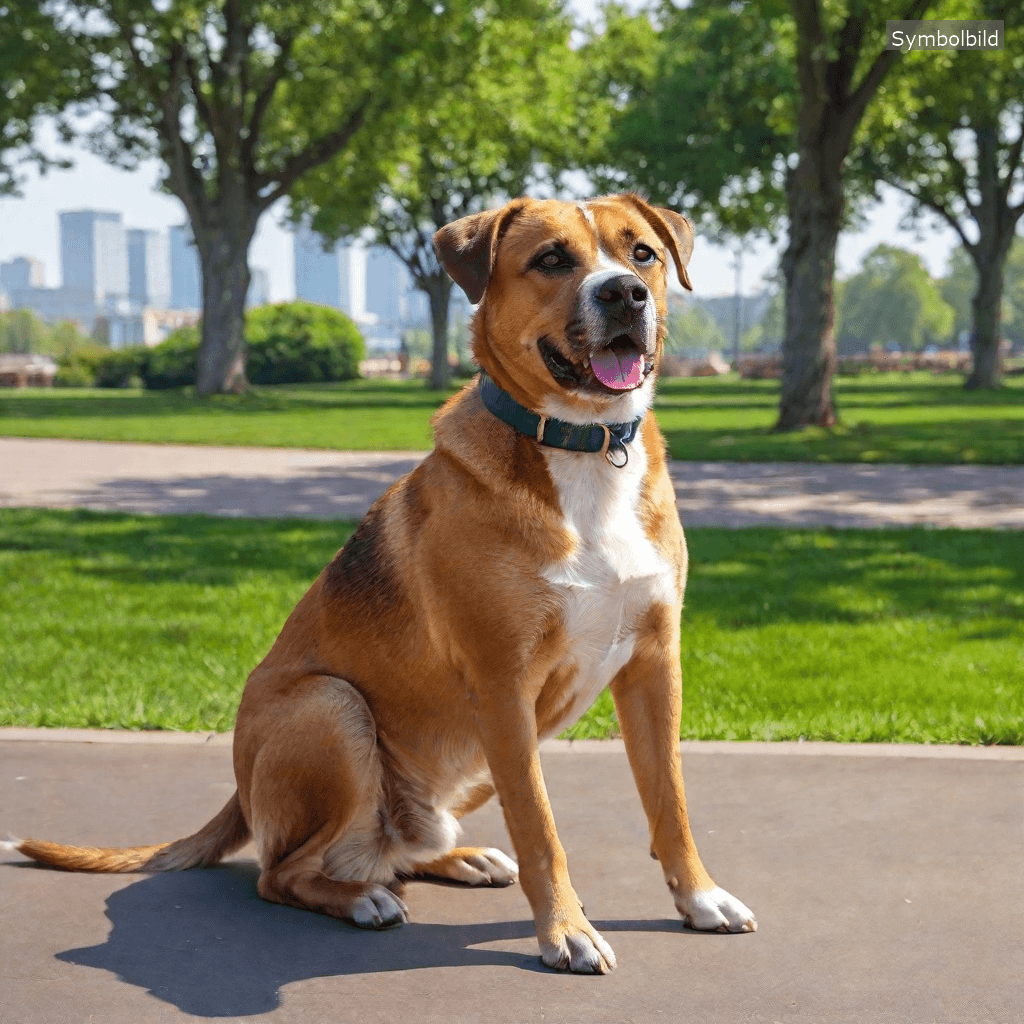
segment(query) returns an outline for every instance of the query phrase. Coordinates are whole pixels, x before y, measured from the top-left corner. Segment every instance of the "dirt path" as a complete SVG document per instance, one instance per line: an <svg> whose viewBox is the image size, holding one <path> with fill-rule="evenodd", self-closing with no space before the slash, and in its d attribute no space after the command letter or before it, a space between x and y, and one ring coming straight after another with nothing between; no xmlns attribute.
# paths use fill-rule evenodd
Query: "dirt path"
<svg viewBox="0 0 1024 1024"><path fill-rule="evenodd" d="M359 517L388 486L422 460L424 452L345 452L271 448L265 449L0 438L0 507L71 507L167 514L198 513L232 516L329 518ZM1024 466L926 466L780 463L675 462L670 465L681 517L685 525L878 527L921 524L947 527L1024 529Z"/></svg>

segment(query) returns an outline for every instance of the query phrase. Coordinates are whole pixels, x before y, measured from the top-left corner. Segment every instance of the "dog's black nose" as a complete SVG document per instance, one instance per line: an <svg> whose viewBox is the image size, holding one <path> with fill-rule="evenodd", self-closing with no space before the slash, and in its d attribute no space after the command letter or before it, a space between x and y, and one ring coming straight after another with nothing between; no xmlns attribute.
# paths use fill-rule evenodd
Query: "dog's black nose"
<svg viewBox="0 0 1024 1024"><path fill-rule="evenodd" d="M606 279L595 293L596 300L611 312L619 312L640 311L644 306L648 297L648 289L638 276L627 273Z"/></svg>

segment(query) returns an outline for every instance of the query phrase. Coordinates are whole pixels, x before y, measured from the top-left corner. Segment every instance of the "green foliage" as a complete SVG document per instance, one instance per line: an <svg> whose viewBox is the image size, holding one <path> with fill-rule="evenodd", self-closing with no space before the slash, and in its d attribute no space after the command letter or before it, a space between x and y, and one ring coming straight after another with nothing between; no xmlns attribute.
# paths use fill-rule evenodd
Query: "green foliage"
<svg viewBox="0 0 1024 1024"><path fill-rule="evenodd" d="M330 240L362 232L367 241L390 248L404 263L417 286L429 296L434 327L432 384L444 387L447 375L447 314L452 284L435 256L431 236L445 224L522 193L537 175L550 179L578 160L590 120L584 111L580 82L586 67L569 45L571 25L557 0L510 0L494 6L462 47L440 54L431 72L445 85L437 100L428 106L411 103L399 113L391 145L361 154L364 164L357 176L351 175L348 152L310 172L293 192L292 218L306 221Z"/></svg>
<svg viewBox="0 0 1024 1024"><path fill-rule="evenodd" d="M249 350L248 375L253 384L277 384L353 380L359 376L359 362L365 355L363 339L353 322L339 311L310 303L295 302L266 306L250 311L246 320L246 336Z"/></svg>
<svg viewBox="0 0 1024 1024"><path fill-rule="evenodd" d="M713 350L722 351L727 347L726 340L716 322L704 308L696 303L672 303L667 321L666 351L674 354L685 355L705 353Z"/></svg>
<svg viewBox="0 0 1024 1024"><path fill-rule="evenodd" d="M796 93L795 34L789 6L777 0L725 5L713 0L698 0L683 8L666 4L660 9L661 31L656 37L645 38L645 47L631 57L648 73L627 77L621 72L611 80L625 82L619 94L629 98L619 114L614 115L610 140L611 169L602 176L607 183L636 184L648 191L653 199L689 213L696 221L742 235L754 230L775 230L785 211L785 159L794 149ZM606 51L618 49L615 33L592 41L599 67L609 60ZM624 15L619 13L614 24L623 25ZM643 12L634 19L648 20Z"/></svg>
<svg viewBox="0 0 1024 1024"><path fill-rule="evenodd" d="M58 134L67 142L72 132L65 116L70 106L93 96L95 80L88 46L62 32L59 26L67 19L63 5L41 3L36 0L4 0L0 6L0 185L0 196L19 193L16 166L19 160L33 161L42 171L51 166L70 167L68 160L55 158L36 144L36 132L40 118L46 116L55 117Z"/></svg>
<svg viewBox="0 0 1024 1024"><path fill-rule="evenodd" d="M683 736L712 739L813 739L1022 744L1024 599L1019 543L1010 531L704 529L687 529L691 562L682 627ZM153 516L9 509L0 511L0 613L4 622L4 670L0 675L0 725L14 725L227 730L231 728L245 677L269 647L297 600L355 527L352 523ZM617 726L607 691L570 735L607 737Z"/></svg>
<svg viewBox="0 0 1024 1024"><path fill-rule="evenodd" d="M8 312L0 312L0 352L22 354L39 353L43 351L48 332L45 326L30 310L20 309Z"/></svg>
<svg viewBox="0 0 1024 1024"><path fill-rule="evenodd" d="M861 271L846 281L837 298L837 342L841 352L867 351L874 344L886 347L893 344L905 351L919 351L927 345L949 341L955 318L954 309L943 299L938 287L916 254L884 243L878 245L865 257Z"/></svg>
<svg viewBox="0 0 1024 1024"><path fill-rule="evenodd" d="M955 254L943 293L956 312L954 331L972 330L976 365L968 386L997 386L996 359L984 360L988 371L979 371L979 354L993 352L999 297L999 274L1007 284L1012 271L1003 262L1008 246L1021 244L1012 237L1024 209L1018 198L1024 164L1024 8L996 0L949 0L941 17L1003 20L1005 31L1003 50L912 53L904 57L914 88L904 85L898 98L902 116L883 121L875 117L871 140L861 155L875 175L912 197L912 217L943 220L959 234L965 251ZM1023 330L1024 320L1016 321L1018 303L1011 299L1003 308L1006 333ZM981 316L976 323L969 301L974 290L981 301Z"/></svg>
<svg viewBox="0 0 1024 1024"><path fill-rule="evenodd" d="M1005 264L1002 306L1002 334L1017 345L1024 345L1024 239L1018 235L1014 239ZM971 329L972 315L971 301L977 288L977 272L974 264L966 250L961 245L952 252L948 274L940 283L943 296L955 311L954 336L959 337L960 333Z"/></svg>
<svg viewBox="0 0 1024 1024"><path fill-rule="evenodd" d="M743 351L774 352L781 347L785 329L785 293L779 282L774 282L768 305L761 319L746 332L742 341Z"/></svg>
<svg viewBox="0 0 1024 1024"><path fill-rule="evenodd" d="M1003 328L1004 334L1018 345L1024 345L1024 239L1018 236L1014 241L1008 256L1005 273Z"/></svg>
<svg viewBox="0 0 1024 1024"><path fill-rule="evenodd" d="M95 373L80 361L59 366L53 380L53 386L60 388L87 388L95 385Z"/></svg>
<svg viewBox="0 0 1024 1024"><path fill-rule="evenodd" d="M940 294L954 312L954 319L952 329L952 337L958 340L961 334L970 331L972 322L971 300L977 288L977 274L974 264L966 250L961 245L952 251L946 276L939 281Z"/></svg>
<svg viewBox="0 0 1024 1024"><path fill-rule="evenodd" d="M198 326L189 326L176 329L162 342L150 350L141 374L145 388L151 390L163 390L195 385L197 360L200 336Z"/></svg>
<svg viewBox="0 0 1024 1024"><path fill-rule="evenodd" d="M74 323L63 321L53 326L47 325L37 318L33 312L26 308L7 312L0 312L0 353L40 354L49 355L61 363L72 360L77 352L93 346L82 335Z"/></svg>
<svg viewBox="0 0 1024 1024"><path fill-rule="evenodd" d="M124 388L141 386L143 371L150 351L142 346L105 351L96 361L94 372L95 385L102 388Z"/></svg>

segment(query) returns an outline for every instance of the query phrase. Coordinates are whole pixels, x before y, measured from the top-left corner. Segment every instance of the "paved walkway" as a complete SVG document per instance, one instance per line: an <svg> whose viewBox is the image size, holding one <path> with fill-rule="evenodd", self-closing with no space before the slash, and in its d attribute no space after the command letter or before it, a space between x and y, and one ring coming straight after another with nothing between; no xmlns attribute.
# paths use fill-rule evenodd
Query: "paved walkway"
<svg viewBox="0 0 1024 1024"><path fill-rule="evenodd" d="M845 1024L1018 1022L1024 1005L1024 912L1020 852L1024 847L1024 751L788 744L685 744L684 759L692 824L703 858L716 879L755 910L760 928L750 936L684 932L648 849L647 828L620 743L548 744L541 753L548 789L574 882L592 920L615 948L620 967L608 977L563 976L540 967L529 909L520 888L480 891L415 883L407 892L413 922L395 931L368 934L313 914L259 901L251 845L222 867L167 875L79 875L26 866L15 853L0 851L0 1023L5 1024L140 1024L211 1019L324 1024L379 1021L585 1024L671 1022ZM0 826L17 834L95 845L128 845L182 837L213 816L234 789L227 739L196 736L165 743L120 733L115 743L74 735L57 742L38 732L0 730ZM466 819L465 841L510 848L494 801Z"/></svg>
<svg viewBox="0 0 1024 1024"><path fill-rule="evenodd" d="M232 516L333 518L359 517L388 486L424 458L421 452L345 452L273 448L265 449L0 438L0 505L125 510L149 513L203 513ZM1024 529L1024 467L867 465L776 463L673 462L670 468L684 525L877 527L919 524L953 527Z"/></svg>

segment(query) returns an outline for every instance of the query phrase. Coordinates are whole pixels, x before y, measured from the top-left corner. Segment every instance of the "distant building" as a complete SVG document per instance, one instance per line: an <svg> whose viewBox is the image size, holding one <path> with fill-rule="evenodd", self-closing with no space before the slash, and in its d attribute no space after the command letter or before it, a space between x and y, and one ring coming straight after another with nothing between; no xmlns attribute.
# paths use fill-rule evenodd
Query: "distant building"
<svg viewBox="0 0 1024 1024"><path fill-rule="evenodd" d="M405 323L410 278L406 267L390 249L378 245L368 250L366 260L366 312L375 317L379 325L398 328Z"/></svg>
<svg viewBox="0 0 1024 1024"><path fill-rule="evenodd" d="M249 308L265 305L269 302L269 272L262 268L251 268L250 275L250 283L247 293L245 305Z"/></svg>
<svg viewBox="0 0 1024 1024"><path fill-rule="evenodd" d="M300 299L341 309L356 322L371 348L398 348L402 331L411 328L430 328L429 300L426 294L417 288L405 265L391 250L384 246L336 245L325 250L322 237L304 226L296 233L294 247L296 296ZM465 321L456 291L452 298L453 323Z"/></svg>
<svg viewBox="0 0 1024 1024"><path fill-rule="evenodd" d="M44 265L33 257L21 256L0 265L0 284L6 291L45 287Z"/></svg>
<svg viewBox="0 0 1024 1024"><path fill-rule="evenodd" d="M365 254L362 249L351 246L334 245L325 250L323 237L304 225L296 234L294 240L294 265L296 297L301 300L328 306L341 310L354 319L362 319L365 312L365 301L359 301L365 294Z"/></svg>
<svg viewBox="0 0 1024 1024"><path fill-rule="evenodd" d="M59 217L61 242L62 290L90 297L97 303L102 303L106 298L128 296L128 278L127 239L120 213L106 211L83 210L60 212Z"/></svg>
<svg viewBox="0 0 1024 1024"><path fill-rule="evenodd" d="M202 309L202 277L199 257L188 224L169 228L170 252L170 308L195 310Z"/></svg>
<svg viewBox="0 0 1024 1024"><path fill-rule="evenodd" d="M171 300L171 265L169 236L162 232L144 229L128 229L127 234L128 278L128 298L139 305L162 309L168 308Z"/></svg>

